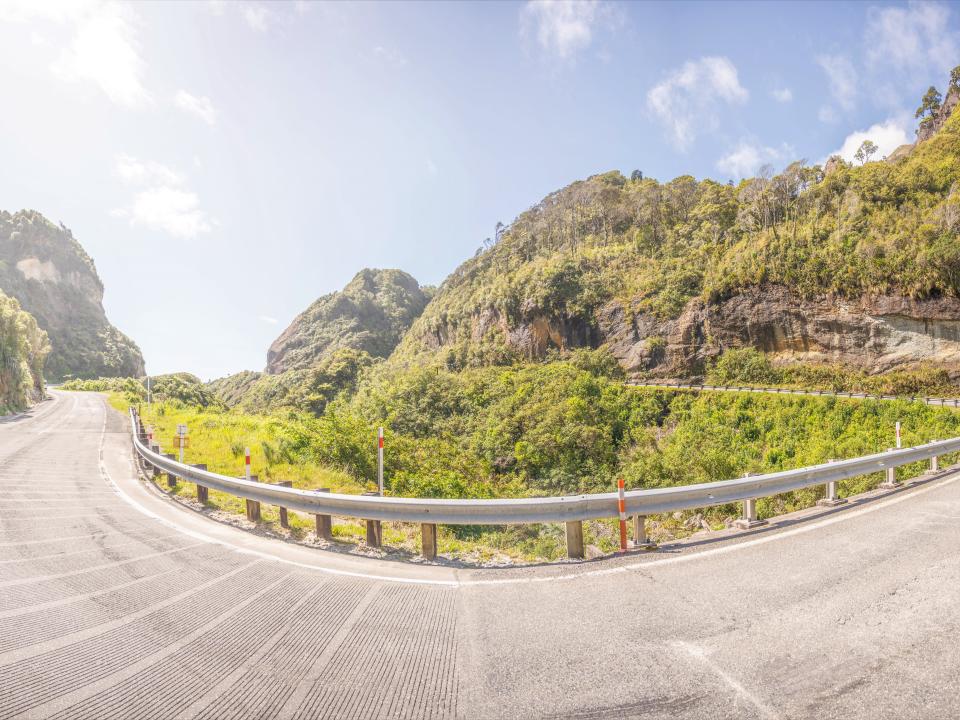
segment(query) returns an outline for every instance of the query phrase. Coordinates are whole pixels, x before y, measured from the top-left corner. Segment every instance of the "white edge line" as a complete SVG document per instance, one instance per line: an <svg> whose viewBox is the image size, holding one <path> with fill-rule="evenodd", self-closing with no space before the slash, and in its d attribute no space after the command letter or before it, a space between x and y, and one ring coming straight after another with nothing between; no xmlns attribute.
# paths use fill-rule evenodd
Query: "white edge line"
<svg viewBox="0 0 960 720"><path fill-rule="evenodd" d="M836 515L789 530L779 531L750 540L736 542L720 547L667 558L632 563L625 565L557 576L479 580L432 580L389 576L342 570L285 559L269 553L238 546L183 527L162 517L145 507L125 493L111 477L103 462L107 409L104 403L103 407L104 417L100 441L99 460L101 475L122 499L143 514L157 520L166 526L194 538L233 549L238 552L295 566L335 575L398 583L460 587L549 583L618 574L655 567L695 561L778 541L862 516L946 486L960 479L960 472L955 472L940 482L886 499L856 510L841 511Z"/></svg>

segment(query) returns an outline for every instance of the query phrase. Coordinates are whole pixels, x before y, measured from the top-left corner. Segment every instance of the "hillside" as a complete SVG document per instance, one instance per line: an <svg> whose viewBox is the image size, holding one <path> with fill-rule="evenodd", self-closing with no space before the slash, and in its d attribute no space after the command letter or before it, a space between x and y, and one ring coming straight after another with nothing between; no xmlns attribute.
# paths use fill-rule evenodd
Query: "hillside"
<svg viewBox="0 0 960 720"><path fill-rule="evenodd" d="M607 346L630 373L671 376L701 373L722 350L748 344L770 353L779 361L840 362L871 373L933 362L960 371L960 116L943 117L931 137L898 154L899 160L850 165L834 157L826 168L795 162L777 175L767 171L736 186L682 176L664 184L636 173L630 179L615 171L594 176L555 192L518 217L493 247L464 262L443 284L396 351L393 362L437 362L452 369L546 358L554 350Z"/></svg>
<svg viewBox="0 0 960 720"><path fill-rule="evenodd" d="M428 295L413 277L399 270L363 269L340 291L331 293L318 299L296 318L273 343L268 350L266 373L277 374L290 370L307 370L341 348L365 352L373 357L386 357L393 351L403 335L427 305Z"/></svg>
<svg viewBox="0 0 960 720"><path fill-rule="evenodd" d="M143 375L144 370L143 358L137 345L108 322L102 305L103 287L93 262L67 228L54 224L35 211L26 210L11 214L0 210L0 289L18 301L48 335L51 348L44 372L50 381L59 381L67 377L85 377Z"/></svg>
<svg viewBox="0 0 960 720"><path fill-rule="evenodd" d="M29 314L23 311L17 301L0 292L0 376L0 414L21 410L42 399L45 393L43 375L44 363L50 348L46 333L38 327L36 320Z"/></svg>

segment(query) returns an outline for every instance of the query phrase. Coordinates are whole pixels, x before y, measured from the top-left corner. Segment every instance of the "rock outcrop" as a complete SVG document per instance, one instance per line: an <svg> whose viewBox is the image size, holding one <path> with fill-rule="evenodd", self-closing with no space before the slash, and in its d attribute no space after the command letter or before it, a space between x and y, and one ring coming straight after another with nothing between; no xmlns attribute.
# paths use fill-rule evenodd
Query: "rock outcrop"
<svg viewBox="0 0 960 720"><path fill-rule="evenodd" d="M951 116L957 105L960 104L960 90L951 86L939 109L932 117L929 122L921 124L917 131L917 143L922 142L929 139L938 133L943 127Z"/></svg>
<svg viewBox="0 0 960 720"><path fill-rule="evenodd" d="M932 362L955 373L960 372L960 298L915 299L899 295L865 296L854 301L826 296L806 300L782 286L751 288L714 305L694 299L678 319L662 322L644 313L628 313L621 304L611 303L600 313L599 323L604 340L628 371L670 376L701 372L708 360L729 348L751 346L770 354L774 360L840 363L874 373Z"/></svg>
<svg viewBox="0 0 960 720"><path fill-rule="evenodd" d="M321 297L296 318L273 343L268 350L266 373L277 374L290 370L311 368L339 349L351 349L365 352L374 357L388 357L413 322L422 312L430 297L412 276L399 270L364 269L358 273L344 289Z"/></svg>
<svg viewBox="0 0 960 720"><path fill-rule="evenodd" d="M37 212L26 210L12 214L0 210L0 289L18 300L23 309L32 315L49 337L51 350L46 362L44 374L52 382L71 377L86 378L143 375L144 359L135 343L108 322L102 304L103 286L92 260L66 227L55 225Z"/></svg>

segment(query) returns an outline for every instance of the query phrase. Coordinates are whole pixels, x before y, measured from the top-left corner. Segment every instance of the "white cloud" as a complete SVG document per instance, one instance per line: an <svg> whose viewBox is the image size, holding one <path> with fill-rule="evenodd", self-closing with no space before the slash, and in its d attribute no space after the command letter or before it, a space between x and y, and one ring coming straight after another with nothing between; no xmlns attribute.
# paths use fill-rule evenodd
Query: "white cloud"
<svg viewBox="0 0 960 720"><path fill-rule="evenodd" d="M142 78L146 65L140 54L137 32L138 18L129 6L103 3L86 6L87 10L78 14L65 13L59 16L62 20L75 23L72 40L50 67L58 77L69 82L88 81L98 86L113 103L127 107L142 106L151 103L151 97L143 85Z"/></svg>
<svg viewBox="0 0 960 720"><path fill-rule="evenodd" d="M922 73L926 76L937 73L945 73L955 65L960 52L957 33L949 30L950 8L944 4L933 2L911 2L905 7L890 6L881 8L873 7L869 9L866 31L867 62L874 67L891 66L895 69Z"/></svg>
<svg viewBox="0 0 960 720"><path fill-rule="evenodd" d="M195 96L184 90L179 90L175 97L175 103L178 108L201 119L209 125L213 126L216 121L217 112L213 106L212 102L207 96Z"/></svg>
<svg viewBox="0 0 960 720"><path fill-rule="evenodd" d="M407 63L407 59L402 53L396 50L386 48L382 46L376 46L373 50L373 54L376 59L396 67L404 67Z"/></svg>
<svg viewBox="0 0 960 720"><path fill-rule="evenodd" d="M534 35L538 44L544 53L562 60L570 60L579 52L589 47L593 41L596 29L601 25L612 27L620 22L619 14L612 4L598 0L528 0L520 12L521 33L526 36Z"/></svg>
<svg viewBox="0 0 960 720"><path fill-rule="evenodd" d="M829 105L824 105L819 108L818 117L821 122L828 123L833 123L839 120L833 107Z"/></svg>
<svg viewBox="0 0 960 720"><path fill-rule="evenodd" d="M248 4L243 6L242 11L242 16L247 25L252 29L259 32L265 32L271 20L271 15L267 8L258 4Z"/></svg>
<svg viewBox="0 0 960 720"><path fill-rule="evenodd" d="M117 175L125 184L132 185L155 184L176 185L182 182L182 177L166 166L152 161L143 161L128 155L118 155L115 161L115 171Z"/></svg>
<svg viewBox="0 0 960 720"><path fill-rule="evenodd" d="M911 134L910 121L908 117L902 118L891 118L882 123L875 124L867 129L854 132L846 137L840 149L830 155L839 155L848 162L852 162L856 151L865 140L870 140L878 146L878 151L875 157L881 159L891 154L894 150L902 145L912 142Z"/></svg>
<svg viewBox="0 0 960 720"><path fill-rule="evenodd" d="M183 177L164 165L151 161L143 161L128 155L116 157L115 172L124 184L138 187L129 207L111 209L110 214L115 217L127 219L132 226L142 226L161 230L175 237L192 238L202 233L210 231L215 224L199 206L199 199L196 193L185 187Z"/></svg>
<svg viewBox="0 0 960 720"><path fill-rule="evenodd" d="M788 161L794 154L794 150L789 144L783 144L778 148L760 145L742 139L735 149L719 159L716 164L717 169L731 177L737 179L752 177L762 165Z"/></svg>
<svg viewBox="0 0 960 720"><path fill-rule="evenodd" d="M258 315L259 319L264 322L268 324L275 325L279 322L276 318L266 315Z"/></svg>
<svg viewBox="0 0 960 720"><path fill-rule="evenodd" d="M790 103L793 99L792 89L785 87L783 88L776 88L771 93L772 97L778 102L783 103Z"/></svg>
<svg viewBox="0 0 960 720"><path fill-rule="evenodd" d="M857 93L857 84L858 74L849 58L841 55L821 55L816 58L817 62L827 74L830 92L836 103L846 110L851 110L854 106Z"/></svg>
<svg viewBox="0 0 960 720"><path fill-rule="evenodd" d="M647 95L647 108L664 124L673 143L682 151L688 150L701 129L712 130L718 125L717 107L720 103L737 104L745 102L750 94L740 84L736 67L727 57L705 57L695 61L689 61L669 74L666 79L652 88Z"/></svg>

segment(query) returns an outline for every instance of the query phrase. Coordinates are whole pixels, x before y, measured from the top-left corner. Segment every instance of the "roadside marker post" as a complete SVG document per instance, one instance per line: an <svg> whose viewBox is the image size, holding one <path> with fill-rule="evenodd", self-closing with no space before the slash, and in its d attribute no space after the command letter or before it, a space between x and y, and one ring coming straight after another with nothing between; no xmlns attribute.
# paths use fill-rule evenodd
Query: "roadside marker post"
<svg viewBox="0 0 960 720"><path fill-rule="evenodd" d="M618 501L619 521L620 543L620 552L623 553L627 551L627 519L625 506L624 479L618 478Z"/></svg>
<svg viewBox="0 0 960 720"><path fill-rule="evenodd" d="M901 422L897 421L895 426L896 430L896 448L899 449L902 447L901 440Z"/></svg>
<svg viewBox="0 0 960 720"><path fill-rule="evenodd" d="M378 488L380 496L384 496L384 477L383 473L384 455L384 438L383 427L378 427Z"/></svg>
<svg viewBox="0 0 960 720"><path fill-rule="evenodd" d="M249 481L251 478L251 463L250 450L248 446L245 450L245 471L244 478Z"/></svg>
<svg viewBox="0 0 960 720"><path fill-rule="evenodd" d="M151 406L152 397L151 394L151 383L150 376L147 376L146 383L147 381L147 398L148 410Z"/></svg>
<svg viewBox="0 0 960 720"><path fill-rule="evenodd" d="M187 424L177 424L177 434L179 450L179 461L182 465L184 461L184 449L185 441L188 433Z"/></svg>

